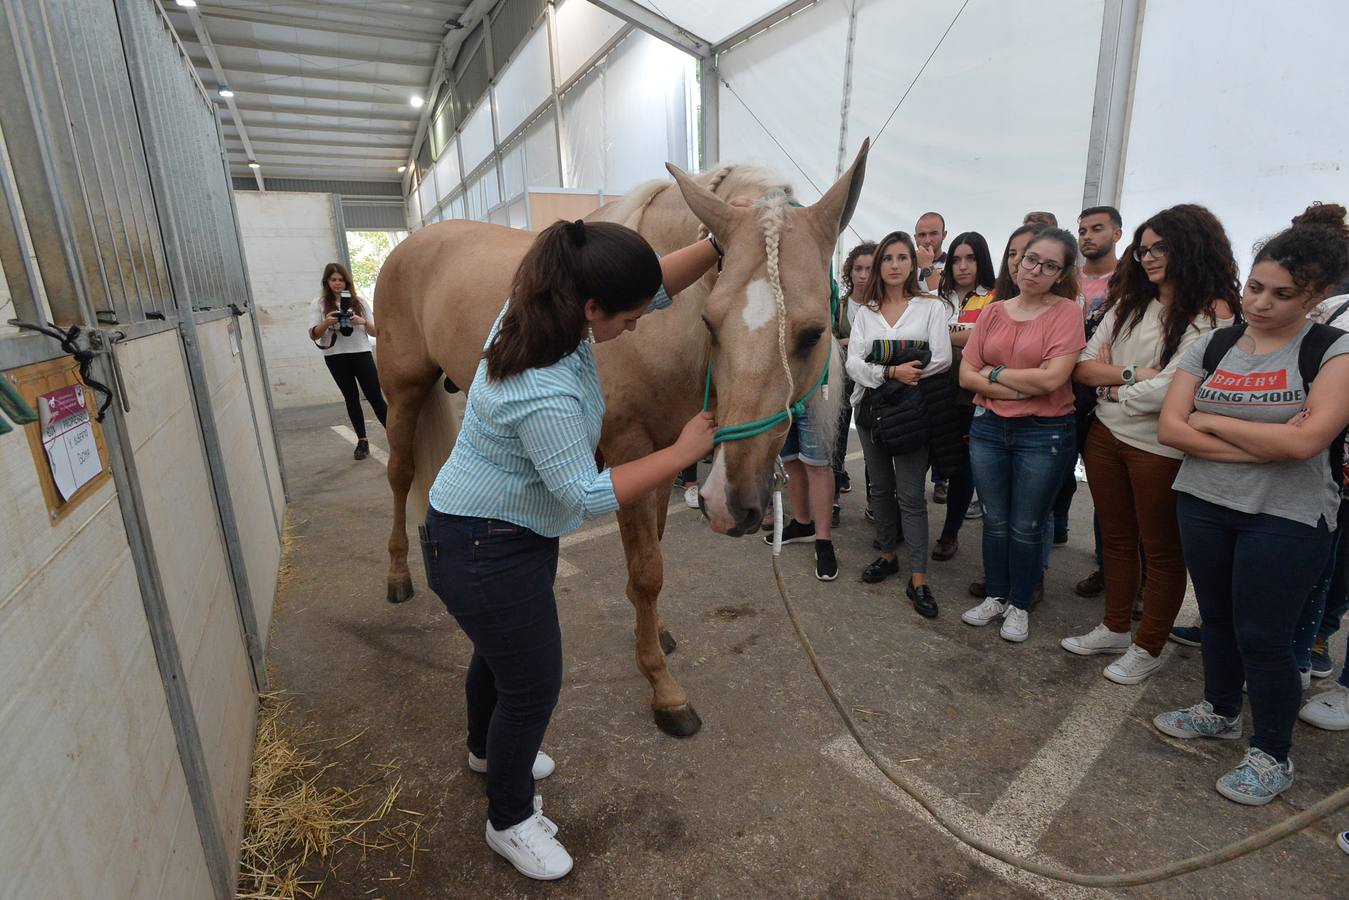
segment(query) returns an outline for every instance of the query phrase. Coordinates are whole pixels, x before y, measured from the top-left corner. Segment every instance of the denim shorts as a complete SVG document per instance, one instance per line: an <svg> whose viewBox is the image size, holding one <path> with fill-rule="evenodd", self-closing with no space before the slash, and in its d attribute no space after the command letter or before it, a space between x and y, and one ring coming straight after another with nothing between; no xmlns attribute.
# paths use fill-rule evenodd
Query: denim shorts
<svg viewBox="0 0 1349 900"><path fill-rule="evenodd" d="M799 461L808 466L827 467L832 465L828 439L833 435L822 434L817 427L808 405L802 415L792 423L783 448L779 455L783 462Z"/></svg>

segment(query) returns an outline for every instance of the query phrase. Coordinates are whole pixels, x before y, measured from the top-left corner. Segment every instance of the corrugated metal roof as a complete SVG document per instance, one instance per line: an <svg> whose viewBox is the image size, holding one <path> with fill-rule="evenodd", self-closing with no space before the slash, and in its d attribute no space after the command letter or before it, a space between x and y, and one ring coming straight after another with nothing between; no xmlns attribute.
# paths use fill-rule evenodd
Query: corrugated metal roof
<svg viewBox="0 0 1349 900"><path fill-rule="evenodd" d="M425 96L445 35L473 28L482 15L460 22L471 6L469 0L199 0L193 16L173 0L161 0L206 87L216 96L222 84L210 57L213 50L225 83L234 91L232 109L222 109L225 140L234 176L253 176L246 147L250 145L263 177L397 182L416 134L421 112L409 103L413 95Z"/></svg>

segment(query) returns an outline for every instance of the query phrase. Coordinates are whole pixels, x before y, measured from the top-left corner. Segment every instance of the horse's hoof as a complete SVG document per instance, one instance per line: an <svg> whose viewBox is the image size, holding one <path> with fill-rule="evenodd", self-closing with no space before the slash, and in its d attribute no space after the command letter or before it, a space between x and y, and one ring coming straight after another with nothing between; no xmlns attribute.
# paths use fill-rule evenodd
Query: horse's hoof
<svg viewBox="0 0 1349 900"><path fill-rule="evenodd" d="M408 576L400 580L389 580L387 586L387 599L389 603L394 604L403 603L413 598L414 590L411 578Z"/></svg>
<svg viewBox="0 0 1349 900"><path fill-rule="evenodd" d="M691 705L686 703L680 706L669 708L654 708L653 713L656 724L661 731L671 736L682 738L692 736L700 731L702 724L699 716Z"/></svg>
<svg viewBox="0 0 1349 900"><path fill-rule="evenodd" d="M659 640L661 649L665 655L669 655L673 653L677 646L677 642L667 629L661 628L659 634Z"/></svg>

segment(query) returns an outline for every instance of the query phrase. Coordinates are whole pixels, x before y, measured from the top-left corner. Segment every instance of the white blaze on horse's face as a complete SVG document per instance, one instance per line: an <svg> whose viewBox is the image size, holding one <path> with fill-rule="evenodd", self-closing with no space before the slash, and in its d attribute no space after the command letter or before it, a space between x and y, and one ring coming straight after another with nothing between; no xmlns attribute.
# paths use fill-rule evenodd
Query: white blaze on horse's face
<svg viewBox="0 0 1349 900"><path fill-rule="evenodd" d="M703 508L714 531L724 534L733 530L737 523L728 506L725 453L724 445L717 448L710 474L704 480L699 492L703 503Z"/></svg>
<svg viewBox="0 0 1349 900"><path fill-rule="evenodd" d="M742 318L747 328L753 333L777 318L777 310L773 291L766 279L759 278L750 282L745 291L746 299L742 312Z"/></svg>

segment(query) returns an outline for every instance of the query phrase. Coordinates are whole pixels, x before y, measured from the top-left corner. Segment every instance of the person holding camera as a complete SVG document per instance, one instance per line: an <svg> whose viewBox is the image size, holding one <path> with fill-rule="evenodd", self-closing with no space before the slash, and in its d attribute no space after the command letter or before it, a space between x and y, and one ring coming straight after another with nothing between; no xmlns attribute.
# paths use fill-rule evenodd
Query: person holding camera
<svg viewBox="0 0 1349 900"><path fill-rule="evenodd" d="M387 407L381 391L370 338L377 336L373 313L357 294L348 269L337 261L325 266L321 282L323 293L313 302L309 336L323 353L325 362L344 399L347 411L357 442L353 457L357 460L367 459L369 452L364 416L358 392L363 393L381 425L386 423Z"/></svg>

